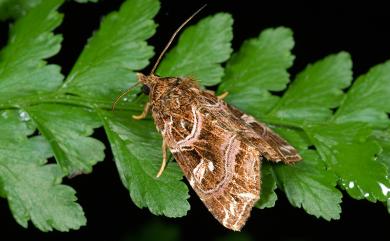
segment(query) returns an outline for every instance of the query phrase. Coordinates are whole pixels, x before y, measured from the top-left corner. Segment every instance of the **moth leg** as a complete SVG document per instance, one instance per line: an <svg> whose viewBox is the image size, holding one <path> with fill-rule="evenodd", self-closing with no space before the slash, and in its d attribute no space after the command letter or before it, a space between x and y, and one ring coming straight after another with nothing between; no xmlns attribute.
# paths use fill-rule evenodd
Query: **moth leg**
<svg viewBox="0 0 390 241"><path fill-rule="evenodd" d="M131 116L133 117L133 119L139 120L144 119L147 115L150 109L150 102L147 102L144 107L144 108L143 112L139 115L135 115Z"/></svg>
<svg viewBox="0 0 390 241"><path fill-rule="evenodd" d="M229 93L227 91L222 94L218 96L217 95L218 100L222 100L227 96L228 96Z"/></svg>
<svg viewBox="0 0 390 241"><path fill-rule="evenodd" d="M162 163L160 169L157 174L156 177L159 178L162 174L165 168L167 160L167 145L165 141L163 140L162 144L162 148L163 156Z"/></svg>

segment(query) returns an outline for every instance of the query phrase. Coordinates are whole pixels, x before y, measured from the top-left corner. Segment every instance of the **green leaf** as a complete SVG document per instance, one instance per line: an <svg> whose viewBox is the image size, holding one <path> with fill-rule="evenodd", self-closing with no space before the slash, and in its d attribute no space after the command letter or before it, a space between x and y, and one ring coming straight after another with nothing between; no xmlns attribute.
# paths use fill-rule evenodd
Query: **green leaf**
<svg viewBox="0 0 390 241"><path fill-rule="evenodd" d="M241 47L238 53L235 53L228 62L223 80L218 89L218 93L229 92L226 100L239 108L257 116L270 110L279 98L277 96L271 95L269 91L280 91L284 89L289 81L289 75L286 69L292 65L294 57L290 52L294 44L291 30L286 28L281 27L274 29L268 29L263 31L258 38L247 40Z"/></svg>
<svg viewBox="0 0 390 241"><path fill-rule="evenodd" d="M273 128L277 132L297 149L303 158L303 160L297 164L293 165L288 165L278 164L273 166L273 172L276 177L278 185L286 194L290 202L294 206L299 207L303 207L307 213L314 215L317 217L322 217L327 220L334 219L338 219L341 211L340 205L341 201L341 193L336 189L337 179L336 175L327 171L324 164L320 159L318 155L315 151L307 149L312 143L302 130L287 128L280 128Z"/></svg>
<svg viewBox="0 0 390 241"><path fill-rule="evenodd" d="M0 0L0 20L4 20L10 18L17 18L22 16L26 14L27 11L35 6L41 2L41 0Z"/></svg>
<svg viewBox="0 0 390 241"><path fill-rule="evenodd" d="M375 160L375 155L379 152L380 148L375 142L369 139L371 131L366 124L358 123L332 124L327 125L326 124L308 127L309 133L321 156L326 162L328 168L339 176L341 187L345 188L350 195L356 199L360 199L365 198L373 202L377 200L385 201L388 197L388 191L386 191L390 185L387 175L387 169L383 164Z"/></svg>
<svg viewBox="0 0 390 241"><path fill-rule="evenodd" d="M388 176L390 176L390 129L389 129L382 131L383 130L374 131L372 134L372 138L376 141L378 142L381 147L381 151L378 156L377 160L385 165L386 165L388 172Z"/></svg>
<svg viewBox="0 0 390 241"><path fill-rule="evenodd" d="M0 111L0 134L1 132L0 138L6 138L10 140L17 141L24 140L26 136L33 134L35 130L35 126L29 119L26 112L20 111L10 110Z"/></svg>
<svg viewBox="0 0 390 241"><path fill-rule="evenodd" d="M0 126L0 196L7 198L12 212L17 222L26 227L30 219L37 228L43 231L48 231L54 229L65 231L72 229L77 229L86 222L82 209L76 202L75 192L72 188L60 184L63 174L58 166L53 164L46 165L47 159L53 155L48 141L41 136L36 136L29 138L25 136L33 135L36 129L36 125L26 111L20 108L21 106L41 99L43 95L56 90L62 82L62 77L59 66L47 65L43 59L50 57L57 53L60 47L61 36L51 33L60 23L63 17L55 11L63 1L57 0L43 2L30 10L26 15L15 23L11 29L9 43L0 53L0 109L7 105L16 107L20 110L7 110L1 111Z"/></svg>
<svg viewBox="0 0 390 241"><path fill-rule="evenodd" d="M25 15L28 11L36 6L43 1L41 0L0 0L0 21L5 20L11 18L19 18ZM95 3L99 1L97 0L73 0L80 3L94 2Z"/></svg>
<svg viewBox="0 0 390 241"><path fill-rule="evenodd" d="M379 149L375 143L371 142L365 142L371 132L367 125L362 125L350 122L343 125L338 125L337 120L344 117L342 112L336 116L332 118L330 108L337 107L343 94L340 88L345 87L349 80L349 67L350 69L349 57L344 54L329 57L301 73L272 112L270 116L288 120L303 121L306 123L304 127L307 134L310 136L330 170L336 173L340 178L340 183L347 191L351 196L358 199L365 198L371 201L386 199L389 182L386 176L386 171L383 165L374 160L374 156L378 153ZM322 81L323 85L327 84L326 88L318 82L314 82L317 89L311 89L300 83L309 81L313 75L321 77L328 76L334 76L333 79L329 77L331 81ZM355 105L350 105L349 109L359 109L359 105L365 106L365 102L364 98L355 98ZM309 124L310 121L315 122L323 121L330 118L334 120L325 124ZM340 107L341 111L344 107L344 103L348 105L348 96ZM364 175L361 175L368 170L372 170ZM364 114L370 114L373 112L365 112ZM360 121L358 118L352 121ZM305 100L307 95L310 99ZM370 117L365 116L367 121ZM285 109L281 113L280 109ZM356 150L361 150L357 154ZM359 82L355 83L359 86Z"/></svg>
<svg viewBox="0 0 390 241"><path fill-rule="evenodd" d="M335 121L339 123L352 122L363 122L375 127L382 128L389 126L390 122L386 112L390 113L390 61L374 67L366 74L359 77L349 91L344 100L341 107L338 110L334 117Z"/></svg>
<svg viewBox="0 0 390 241"><path fill-rule="evenodd" d="M281 127L270 125L269 125L273 130L290 143L293 143L295 148L299 150L303 150L308 148L309 146L313 144L304 131L295 128Z"/></svg>
<svg viewBox="0 0 390 241"><path fill-rule="evenodd" d="M60 35L54 35L51 31L61 23L63 17L56 10L61 4L63 0L52 0L39 5L32 10L24 17L17 21L11 30L8 44L0 53L0 102L12 101L12 98L50 92L58 88L62 81L63 77L60 72L59 66L53 65L45 65L44 59L52 56L59 51L62 38Z"/></svg>
<svg viewBox="0 0 390 241"><path fill-rule="evenodd" d="M129 113L121 112L109 113L111 112L100 112L104 119L104 126L111 145L115 159L123 184L129 189L132 200L139 207L147 207L153 214L171 217L180 217L185 215L190 207L187 201L188 197L188 190L185 184L179 180L183 178L183 173L175 163L169 163L162 176L156 179L156 175L162 162L162 152L161 148L162 142L161 137L155 130L154 124L150 121L141 121L133 120Z"/></svg>
<svg viewBox="0 0 390 241"><path fill-rule="evenodd" d="M154 34L156 26L152 19L159 9L159 2L156 0L127 0L121 7L119 11L109 14L102 22L100 28L89 41L77 61L63 86L63 91L85 97L98 99L107 98L111 100L123 90L127 88L136 81L134 70L139 70L145 67L148 63L148 59L153 56L153 51L152 47L147 45L146 40Z"/></svg>
<svg viewBox="0 0 390 241"><path fill-rule="evenodd" d="M337 123L338 118L343 118L342 113L335 118L331 116L331 112L329 108L337 107L342 95L340 88L344 87L349 81L349 58L343 54L338 55L329 57L322 61L308 68L302 73L298 75L297 79L291 86L282 99L268 117L272 116L271 120L278 119L277 123L287 123L291 120L305 122L304 128L306 133L309 135L325 161L330 171L336 173L340 178L340 183L347 191L351 196L358 199L365 198L372 201L379 200L385 200L387 195L389 184L384 166L374 160L374 156L379 152L378 146L372 142L364 142L372 131L365 125L350 123L343 125L338 125L332 122L325 124L312 124L332 117ZM310 76L324 77L325 76L334 76L334 78L326 77L334 81L333 85L330 81L314 82L317 89L311 89L302 85L306 80L306 85L309 85ZM364 98L355 101L363 106L365 101ZM365 175L361 174L367 170L373 170ZM341 107L341 110L348 99L346 98ZM329 85L327 87L321 86L321 83ZM281 114L280 109L286 110ZM361 150L357 155L356 150ZM308 95L310 99L305 100ZM359 119L354 119L354 121L359 121ZM292 144L296 145L293 140ZM318 98L321 102L317 101Z"/></svg>
<svg viewBox="0 0 390 241"><path fill-rule="evenodd" d="M62 173L55 164L45 165L46 159L52 156L51 150L48 142L40 136L27 139L26 137L20 138L24 135L28 134L32 129L26 128L26 120L19 120L17 111L7 111L7 117L1 116L7 120L6 122L0 121L0 129L2 129L14 121L14 129L13 134L19 137L17 138L11 135L0 135L0 178L1 194L7 197L11 209L14 216L18 223L27 228L27 222L31 219L35 226L44 231L55 229L62 231L66 231L70 229L76 229L85 224L86 221L81 207L76 203L75 192L72 188L60 184L62 177ZM25 129L30 129L27 133Z"/></svg>
<svg viewBox="0 0 390 241"><path fill-rule="evenodd" d="M329 56L313 65L309 65L304 71L297 75L296 79L292 83L281 99L273 109L268 116L275 117L282 120L286 120L302 122L314 121L324 121L330 118L333 112L330 109L338 106L343 96L343 88L348 87L352 79L352 71L351 73L352 63L349 54L342 52L338 54Z"/></svg>
<svg viewBox="0 0 390 241"><path fill-rule="evenodd" d="M308 213L317 217L321 217L327 220L335 219L339 219L341 210L340 206L342 194L336 187L337 177L330 172L327 172L324 165L315 151L309 150L299 150L304 160L294 165L276 165L273 169L278 181L278 185L286 194L288 199L293 206L302 207Z"/></svg>
<svg viewBox="0 0 390 241"><path fill-rule="evenodd" d="M60 47L61 36L54 35L51 31L60 24L62 17L55 11L62 1L45 1L33 8L24 17L17 21L11 31L9 44L0 52L0 108L18 108L18 112L2 111L0 121L0 128L15 141L25 141L25 136L33 134L36 126L48 141L57 161L61 166L65 174L73 175L82 172L90 172L96 162L102 160L104 156L102 143L88 136L92 134L93 129L101 125L98 117L93 113L95 108L106 107L107 100L96 100L117 94L120 85L128 81L129 72L133 76L129 69L141 69L148 63L147 59L152 56L152 49L146 45L145 39L154 33L155 25L151 19L157 11L159 5L158 0L146 2L128 0L119 12L111 14L102 24L102 28L91 41L73 70L65 85L72 87L75 92L70 91L66 88L58 89L62 82L59 66L48 65L42 60L56 54ZM20 200L16 206L10 200L10 204L16 219L23 225L27 225L30 210L34 211L31 215L32 222L42 230L77 228L86 221L80 207L74 203L74 191L68 187L60 185L62 174L56 165L44 166L27 166L30 170L23 169L19 175L31 174L31 178L20 177L41 187L43 196L38 198L32 203L26 203L30 198ZM15 183L15 178L7 178L9 173L3 171L0 175L0 195L9 199L17 197L22 193L22 188L39 189L22 183ZM30 205L38 205L40 202L47 206L46 210L37 209L41 216L37 215ZM47 197L58 197L59 201L53 199L53 206L47 205ZM37 174L42 175L42 181L33 179ZM72 86L70 79L83 87L78 89L76 84ZM53 189L58 189L58 194L46 183L52 183ZM120 71L112 71L113 66L119 67ZM13 151L23 147L16 145ZM79 73L84 79L76 78ZM76 96L76 91L80 91L80 96ZM3 179L11 180L6 184ZM110 85L119 87L110 89ZM111 83L106 81L111 76ZM21 131L18 136L14 131ZM86 94L85 89L92 90ZM11 169L15 173L20 171ZM11 159L10 154L6 158ZM86 106L88 109L79 106Z"/></svg>
<svg viewBox="0 0 390 241"><path fill-rule="evenodd" d="M277 196L275 192L276 187L277 188L275 179L273 175L271 166L267 163L263 163L261 169L261 187L260 200L256 203L256 207L261 209L268 208L275 206L276 200L277 200Z"/></svg>
<svg viewBox="0 0 390 241"><path fill-rule="evenodd" d="M3 142L7 143L10 142L16 142L25 141L26 136L33 134L36 128L34 123L29 119L27 117L25 112L18 111L12 110L6 110L4 111L0 111L0 143ZM5 161L7 157L8 158L12 159L13 153L11 152L3 152L2 157ZM6 195L2 189L1 181L0 182L0 196L6 198ZM4 154L7 153L7 155ZM0 179L1 180L1 175Z"/></svg>
<svg viewBox="0 0 390 241"><path fill-rule="evenodd" d="M386 129L388 130L382 131L383 130L373 132L372 138L379 143L381 147L381 151L378 156L377 161L381 162L383 164L387 167L387 177L389 177L390 175L390 129ZM385 201L384 203L387 207L388 212L390 215L390 198L388 198L386 203ZM389 191L389 189L387 189L382 186L383 188L382 192L383 191Z"/></svg>
<svg viewBox="0 0 390 241"><path fill-rule="evenodd" d="M26 108L27 111L36 124L39 130L45 138L49 141L57 161L65 174L75 175L81 172L88 173L92 171L92 166L98 162L104 160L104 145L99 141L88 136L93 133L93 128L98 128L101 124L96 114L87 109L65 105L42 104Z"/></svg>
<svg viewBox="0 0 390 241"><path fill-rule="evenodd" d="M233 20L230 14L224 13L220 13L201 20L198 24L187 28L181 35L177 46L167 53L164 59L159 66L157 72L161 76L189 76L194 78L202 84L208 86L218 84L221 80L224 71L220 64L228 59L232 51L231 47L232 33L232 28Z"/></svg>

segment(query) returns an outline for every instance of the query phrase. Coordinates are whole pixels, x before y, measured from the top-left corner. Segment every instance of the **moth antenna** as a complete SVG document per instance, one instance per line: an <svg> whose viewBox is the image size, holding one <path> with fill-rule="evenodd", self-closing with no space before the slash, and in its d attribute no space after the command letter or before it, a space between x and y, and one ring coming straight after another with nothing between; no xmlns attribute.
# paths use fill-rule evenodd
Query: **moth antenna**
<svg viewBox="0 0 390 241"><path fill-rule="evenodd" d="M181 24L176 30L173 34L168 42L165 47L160 54L152 69L150 73L150 75L154 75L154 73L160 62L162 58L172 43L175 39L176 36L187 23L192 19L201 11L208 5L206 4L203 5L203 6L194 13Z"/></svg>
<svg viewBox="0 0 390 241"><path fill-rule="evenodd" d="M137 83L128 88L128 89L121 94L117 97L116 98L112 105L112 111L116 110L115 109L115 107L118 102L122 97L126 95L134 88L140 84L141 84L141 82L137 82Z"/></svg>

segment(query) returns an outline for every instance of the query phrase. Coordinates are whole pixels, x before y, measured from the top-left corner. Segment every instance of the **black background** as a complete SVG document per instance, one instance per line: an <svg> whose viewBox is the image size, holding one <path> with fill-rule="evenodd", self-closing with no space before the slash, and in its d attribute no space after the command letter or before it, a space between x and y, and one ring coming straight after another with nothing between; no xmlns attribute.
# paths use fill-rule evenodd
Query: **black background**
<svg viewBox="0 0 390 241"><path fill-rule="evenodd" d="M354 65L353 69L355 77L366 72L369 68L390 58L390 13L385 5L372 1L364 3L321 2L307 1L294 2L272 1L209 1L208 7L193 21L217 12L230 12L234 19L234 35L233 46L236 51L245 39L258 36L261 30L271 27L284 26L291 28L294 33L295 45L293 52L296 57L294 65L290 70L292 77L307 64L320 59L329 54L345 51L351 53ZM211 215L191 190L191 209L186 217L175 219L154 216L146 209L141 210L132 203L126 190L120 181L104 133L99 129L94 135L106 142L106 160L96 165L92 174L80 176L63 181L76 189L79 202L83 207L88 221L87 225L79 230L66 233L54 232L42 233L30 224L28 229L19 226L12 217L5 199L0 199L0 240L14 239L39 240L131 240L127 235L136 232L151 220L155 220L169 226L174 224L180 232L180 240L213 240L217 237L228 237L231 232L222 227ZM346 193L343 199L341 219L329 222L309 215L302 209L291 207L283 193L278 192L279 200L274 208L262 210L254 209L252 215L243 231L248 234L255 240L324 240L344 238L355 239L366 237L372 240L385 240L389 238L390 219L385 207L380 203L374 204L364 200L359 201L351 199ZM116 0L103 0L96 4L80 4L68 2L59 10L65 14L64 23L55 31L64 35L63 48L59 54L48 61L63 66L63 73L67 74L80 53L88 38L98 27L102 16L119 8L122 1ZM157 32L148 42L156 48L156 52L160 51L178 25L207 1L162 1L160 12L155 19L159 24ZM0 27L1 45L5 43L8 23L2 23Z"/></svg>

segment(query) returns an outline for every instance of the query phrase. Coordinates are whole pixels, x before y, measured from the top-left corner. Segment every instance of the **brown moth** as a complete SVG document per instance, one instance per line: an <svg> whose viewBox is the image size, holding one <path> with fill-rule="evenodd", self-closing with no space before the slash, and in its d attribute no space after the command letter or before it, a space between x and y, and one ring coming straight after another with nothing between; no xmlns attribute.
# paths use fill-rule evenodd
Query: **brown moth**
<svg viewBox="0 0 390 241"><path fill-rule="evenodd" d="M170 150L191 186L208 209L217 220L227 228L237 231L241 230L249 216L252 208L259 199L261 183L260 172L261 161L265 159L273 162L294 163L302 159L295 149L263 123L222 101L224 96L216 97L213 92L201 89L196 81L190 78L170 77L157 77L154 72L159 62L180 29L200 11L203 7L182 24L176 31L163 51L149 75L138 74L138 83L143 85L143 92L149 95L149 100L142 114L132 118L139 119L145 118L150 109L158 131L162 134L163 140L162 148L163 154L163 163L157 176L161 175L167 159L166 148Z"/></svg>

